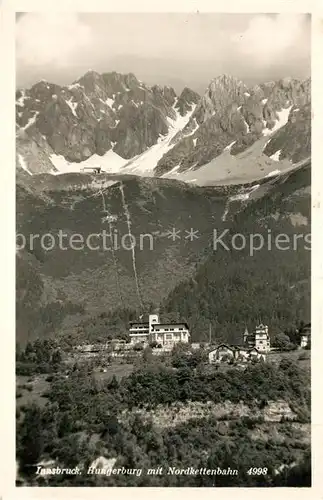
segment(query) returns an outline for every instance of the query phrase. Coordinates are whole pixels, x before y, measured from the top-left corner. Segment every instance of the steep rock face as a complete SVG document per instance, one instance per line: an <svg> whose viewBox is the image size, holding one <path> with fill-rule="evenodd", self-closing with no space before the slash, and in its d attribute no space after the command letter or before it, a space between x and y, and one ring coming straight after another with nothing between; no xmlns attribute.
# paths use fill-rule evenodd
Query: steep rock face
<svg viewBox="0 0 323 500"><path fill-rule="evenodd" d="M159 161L155 170L155 176L165 175L176 166L179 172L184 172L189 169L196 170L221 154L225 148L229 148L232 155L238 154L244 151L260 138L264 136L273 134L287 123L290 111L294 108L310 105L310 79L303 82L288 78L275 82L269 82L250 89L242 82L229 76L224 75L213 80L204 95L198 103L195 110L186 126L175 138L173 148ZM304 138L295 136L295 141L305 142L301 149L308 149L309 140L308 135ZM297 132L295 126L290 132Z"/></svg>
<svg viewBox="0 0 323 500"><path fill-rule="evenodd" d="M187 112L191 111L193 105L198 103L200 99L200 95L195 92L187 87L185 87L181 93L177 101L176 102L175 107L179 112L181 116L183 116L187 114Z"/></svg>
<svg viewBox="0 0 323 500"><path fill-rule="evenodd" d="M277 131L271 140L267 144L263 152L268 156L273 157L277 160L288 159L294 163L298 162L310 156L311 152L311 104L309 103L299 107L294 106L289 116L288 122L284 127Z"/></svg>
<svg viewBox="0 0 323 500"><path fill-rule="evenodd" d="M80 162L95 154L102 155L112 148L123 158L132 158L156 143L159 137L166 134L169 128L168 119L174 119L176 115L173 107L176 97L175 91L170 87L161 88L157 86L151 88L136 79L133 74L123 75L114 72L101 75L93 71L89 71L75 83L66 87L62 87L43 81L36 84L29 90L19 90L16 95L16 119L20 136L23 132L33 141L37 141L39 134L46 143L51 154L61 155L70 162ZM42 170L36 168L36 173ZM21 146L19 141L17 149Z"/></svg>
<svg viewBox="0 0 323 500"><path fill-rule="evenodd" d="M296 414L292 411L288 403L283 400L277 401L269 401L264 409L259 409L251 408L246 404L241 401L235 404L230 401L225 401L221 403L216 403L212 401L203 402L195 401L189 401L185 403L178 402L166 406L158 405L153 411L145 408L133 410L124 410L119 417L119 421L127 421L128 416L134 413L139 416L145 422L152 420L157 427L165 428L170 427L175 427L195 419L201 419L214 417L220 422L233 420L245 417L254 418L263 418L265 422L279 422L285 419L292 421L297 418Z"/></svg>
<svg viewBox="0 0 323 500"><path fill-rule="evenodd" d="M214 115L222 115L227 108L229 106L233 104L237 106L242 105L246 99L246 94L248 89L244 83L237 79L226 75L221 75L211 81L207 90L196 109L194 115L191 119L195 118L200 125L205 122Z"/></svg>
<svg viewBox="0 0 323 500"><path fill-rule="evenodd" d="M33 139L23 130L18 130L16 134L16 156L17 174L26 173L29 175L57 171L50 160L50 156L54 153L52 149L49 145L45 137L39 132L35 130Z"/></svg>
<svg viewBox="0 0 323 500"><path fill-rule="evenodd" d="M197 169L219 155L227 145L246 133L246 126L243 118L237 109L237 106L231 104L224 110L222 115L214 115L198 126L195 118L191 119L189 123L180 134L183 137L174 146L159 162L155 170L155 176L163 175L176 166L179 166L178 172L183 172L190 168Z"/></svg>
<svg viewBox="0 0 323 500"><path fill-rule="evenodd" d="M147 102L139 107L128 106L121 111L120 116L120 122L112 133L112 137L116 143L114 151L121 156L129 159L141 153L156 143L159 137L167 134L169 125L166 117L160 109L151 103Z"/></svg>
<svg viewBox="0 0 323 500"><path fill-rule="evenodd" d="M175 102L177 95L176 97L176 93L172 87L168 86L164 86L163 93L164 98L168 103L171 106L173 106Z"/></svg>

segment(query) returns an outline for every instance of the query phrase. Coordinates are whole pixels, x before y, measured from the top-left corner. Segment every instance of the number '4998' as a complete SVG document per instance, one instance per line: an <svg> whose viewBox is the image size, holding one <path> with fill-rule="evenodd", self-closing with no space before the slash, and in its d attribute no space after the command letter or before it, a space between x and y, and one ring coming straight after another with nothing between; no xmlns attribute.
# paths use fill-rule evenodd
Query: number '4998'
<svg viewBox="0 0 323 500"><path fill-rule="evenodd" d="M248 475L266 475L268 472L268 468L250 468L247 472Z"/></svg>

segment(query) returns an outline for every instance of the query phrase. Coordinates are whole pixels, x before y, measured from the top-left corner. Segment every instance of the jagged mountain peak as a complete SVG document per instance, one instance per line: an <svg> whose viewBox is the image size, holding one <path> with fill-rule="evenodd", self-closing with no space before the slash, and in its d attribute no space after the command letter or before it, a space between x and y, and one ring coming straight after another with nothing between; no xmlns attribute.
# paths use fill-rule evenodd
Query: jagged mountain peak
<svg viewBox="0 0 323 500"><path fill-rule="evenodd" d="M101 74L94 70L90 69L80 78L88 77L86 78L92 78L96 79L101 77Z"/></svg>
<svg viewBox="0 0 323 500"><path fill-rule="evenodd" d="M235 77L228 75L224 74L219 76L212 79L205 93L205 95L212 99L212 98L217 98L218 95L227 94L233 97L241 96L245 93L249 93L249 89L245 83Z"/></svg>
<svg viewBox="0 0 323 500"><path fill-rule="evenodd" d="M262 156L265 143L264 136L271 136L276 133L282 128L279 141L273 142L271 147L266 149L274 162L282 146L281 142L285 136L285 127L291 112L295 107L295 113L292 117L292 123L287 126L287 133L291 135L288 139L288 148L282 151L282 158L286 159L285 169L288 161L298 161L308 156L310 139L310 118L307 112L300 112L304 105L308 105L310 101L310 85L291 78L259 84L250 89L240 80L232 76L224 74L216 77L212 80L197 106L183 132L177 136L178 141L168 153L159 161L155 171L156 175L164 175L167 171L174 175L197 181L199 177L195 172L201 167L206 167L210 164L210 171L206 174L209 179L213 176L211 170L217 166L209 162L224 154L224 159L219 160L221 165L235 162L229 159L252 147L258 141L262 141L262 146L250 153L254 158L255 164L259 165L265 162L265 167L269 167L269 160ZM234 170L232 165L225 170L225 175L231 174ZM300 138L297 134L298 129L304 131L304 137Z"/></svg>
<svg viewBox="0 0 323 500"><path fill-rule="evenodd" d="M101 87L103 90L105 87L105 82L102 76L102 75L95 71L91 70L88 70L84 75L74 82L73 83L72 85L76 85L78 84L82 87L87 91L93 92L97 86Z"/></svg>
<svg viewBox="0 0 323 500"><path fill-rule="evenodd" d="M237 106L241 105L245 102L246 97L250 97L249 89L241 80L229 75L224 74L218 76L211 80L211 81L200 101L191 119L196 119L197 123L201 124L205 122L210 118L215 115L219 116L223 114L227 108L227 106L233 104Z"/></svg>
<svg viewBox="0 0 323 500"><path fill-rule="evenodd" d="M124 74L113 71L114 72L103 73L102 76L104 80L106 83L110 83L117 82L125 84L127 87L132 88L132 87L141 85L137 78L136 77L133 73L128 73Z"/></svg>
<svg viewBox="0 0 323 500"><path fill-rule="evenodd" d="M68 168L67 162L82 162L94 155L104 155L110 150L112 159L117 161L118 165L144 152L148 148L156 144L159 138L167 135L177 117L176 111L173 107L177 98L176 93L172 87L149 87L139 81L133 73L124 74L113 72L101 74L90 69L81 77L70 85L64 87L46 82L38 82L31 89L17 92L16 97L16 117L18 128L17 133L19 137L18 148L21 147L22 157L30 164L32 155L27 149L26 143L22 144L20 139L26 135L31 139L27 147L32 149L42 165L44 160L40 160L39 140L49 154L46 164L49 172L55 170L54 166L59 162L64 163L64 168ZM44 170L40 167L35 170L33 161L31 171L36 173ZM19 134L19 128L23 133Z"/></svg>
<svg viewBox="0 0 323 500"><path fill-rule="evenodd" d="M179 97L179 99L185 99L189 101L196 102L200 99L200 95L195 91L188 87L184 87Z"/></svg>
<svg viewBox="0 0 323 500"><path fill-rule="evenodd" d="M282 150L281 143L284 130L264 153L276 157L281 149L281 157L293 160L300 159L308 152L309 142L305 139L300 147L294 148L294 133L300 127L307 133L310 128L310 115L307 108L302 108L310 103L310 79L302 81L289 77L249 87L235 76L222 74L213 78L203 96L186 86L178 97L173 87L166 85L149 86L137 79L133 73L122 74L115 71L101 74L96 71L90 70L72 84L63 87L41 80L30 89L17 90L16 98L18 164L26 166L32 173L61 171L76 171L82 168L74 163L92 161L108 172L119 172L121 168L143 175L168 175L185 176L188 169L194 172L224 154L233 157L243 152L265 136L274 134L288 122L289 147Z"/></svg>
<svg viewBox="0 0 323 500"><path fill-rule="evenodd" d="M175 107L183 117L187 112L188 112L192 110L195 105L199 102L200 98L199 94L188 87L185 87L182 91L175 105Z"/></svg>

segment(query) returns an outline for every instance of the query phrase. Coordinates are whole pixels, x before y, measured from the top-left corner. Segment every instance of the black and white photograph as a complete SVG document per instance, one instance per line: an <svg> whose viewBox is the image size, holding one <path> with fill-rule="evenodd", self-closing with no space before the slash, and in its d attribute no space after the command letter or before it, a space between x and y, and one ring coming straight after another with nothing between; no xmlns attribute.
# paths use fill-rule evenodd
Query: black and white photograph
<svg viewBox="0 0 323 500"><path fill-rule="evenodd" d="M16 487L269 488L311 488L311 443L311 15L302 13L210 13L197 10L189 12L17 12L15 16L16 298L15 375Z"/></svg>

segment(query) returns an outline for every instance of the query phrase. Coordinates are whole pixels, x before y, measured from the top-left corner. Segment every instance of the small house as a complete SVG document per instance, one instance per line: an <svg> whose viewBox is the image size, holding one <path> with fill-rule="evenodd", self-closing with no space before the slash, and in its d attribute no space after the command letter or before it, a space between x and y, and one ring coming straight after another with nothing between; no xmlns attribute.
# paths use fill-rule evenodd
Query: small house
<svg viewBox="0 0 323 500"><path fill-rule="evenodd" d="M208 357L209 359L209 363L214 363L219 362L230 361L235 359L235 348L225 344L222 344L217 347L211 351L209 352Z"/></svg>
<svg viewBox="0 0 323 500"><path fill-rule="evenodd" d="M310 342L311 336L311 324L309 323L304 326L301 331L300 346L302 348L304 348L308 346Z"/></svg>
<svg viewBox="0 0 323 500"><path fill-rule="evenodd" d="M248 347L240 346L235 346L235 356L236 360L241 361L247 361L249 357L250 353L250 349L246 348Z"/></svg>
<svg viewBox="0 0 323 500"><path fill-rule="evenodd" d="M249 350L249 360L255 360L259 361L261 360L265 361L266 360L266 356L263 352L259 351L256 347L254 347Z"/></svg>
<svg viewBox="0 0 323 500"><path fill-rule="evenodd" d="M302 348L306 348L308 346L310 339L310 334L302 334L301 336L300 343L300 347Z"/></svg>

